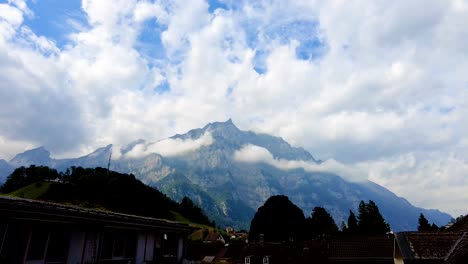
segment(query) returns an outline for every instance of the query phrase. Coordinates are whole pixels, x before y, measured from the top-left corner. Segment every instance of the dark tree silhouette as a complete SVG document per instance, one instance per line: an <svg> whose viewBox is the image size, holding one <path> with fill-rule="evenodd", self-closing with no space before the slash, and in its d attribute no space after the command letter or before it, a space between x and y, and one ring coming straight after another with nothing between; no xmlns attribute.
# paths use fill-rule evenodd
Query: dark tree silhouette
<svg viewBox="0 0 468 264"><path fill-rule="evenodd" d="M390 231L390 227L388 223L386 223L379 210L376 204L371 200L367 204L363 201L360 202L359 206L358 227L359 233L369 235L373 235L384 234Z"/></svg>
<svg viewBox="0 0 468 264"><path fill-rule="evenodd" d="M422 213L421 213L418 220L418 231L431 231L432 229L431 224L430 226L429 222Z"/></svg>
<svg viewBox="0 0 468 264"><path fill-rule="evenodd" d="M312 212L311 218L307 218L306 221L307 229L310 231L309 236L312 238L322 235L328 235L337 233L339 231L337 226L331 215L327 212L325 208L321 207L315 207Z"/></svg>
<svg viewBox="0 0 468 264"><path fill-rule="evenodd" d="M187 217L193 221L202 224L214 226L215 224L214 222L210 222L209 218L205 215L201 208L194 204L194 203L190 198L186 197L184 197L181 202L180 205L180 212L186 217Z"/></svg>
<svg viewBox="0 0 468 264"><path fill-rule="evenodd" d="M345 222L343 221L342 220L341 226L341 230L343 233L347 233L348 232L348 228Z"/></svg>
<svg viewBox="0 0 468 264"><path fill-rule="evenodd" d="M264 205L259 208L258 209L251 223L249 234L249 241L259 241L260 234L264 234L264 241L284 241L301 239L303 238L305 217L301 209L292 203L287 196L277 195L269 198Z"/></svg>
<svg viewBox="0 0 468 264"><path fill-rule="evenodd" d="M354 234L358 232L358 222L354 213L351 209L350 211L350 214L347 221L347 232L351 234Z"/></svg>
<svg viewBox="0 0 468 264"><path fill-rule="evenodd" d="M434 223L432 223L431 227L431 231L438 231L442 229L440 228Z"/></svg>
<svg viewBox="0 0 468 264"><path fill-rule="evenodd" d="M421 213L418 220L418 231L424 232L431 231L440 231L441 229L435 223L429 224L429 222L422 213Z"/></svg>
<svg viewBox="0 0 468 264"><path fill-rule="evenodd" d="M26 186L39 181L56 179L62 177L55 169L51 169L45 166L38 166L32 165L28 168L22 167L18 168L13 171L13 173L8 176L6 182L1 186L0 191L3 193L9 193Z"/></svg>

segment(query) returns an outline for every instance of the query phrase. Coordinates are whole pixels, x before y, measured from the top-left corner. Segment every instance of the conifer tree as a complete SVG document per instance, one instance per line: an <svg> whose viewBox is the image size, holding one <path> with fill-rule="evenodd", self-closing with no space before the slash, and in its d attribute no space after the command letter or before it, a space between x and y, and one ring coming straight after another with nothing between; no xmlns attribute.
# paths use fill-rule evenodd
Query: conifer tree
<svg viewBox="0 0 468 264"><path fill-rule="evenodd" d="M310 231L310 237L314 237L322 235L327 235L337 233L339 229L335 222L331 216L326 210L325 208L321 207L314 207L311 217L306 219L307 224Z"/></svg>
<svg viewBox="0 0 468 264"><path fill-rule="evenodd" d="M341 226L341 230L343 233L347 233L348 232L348 228L345 222L343 221L342 220Z"/></svg>
<svg viewBox="0 0 468 264"><path fill-rule="evenodd" d="M418 220L418 231L431 231L432 229L432 228L428 221L422 213L421 213Z"/></svg>
<svg viewBox="0 0 468 264"><path fill-rule="evenodd" d="M347 225L348 229L347 232L353 234L358 232L358 223L355 215L353 211L350 210L350 214L348 218Z"/></svg>
<svg viewBox="0 0 468 264"><path fill-rule="evenodd" d="M385 234L390 231L390 227L388 223L384 219L381 214L376 204L371 200L367 204L363 201L361 201L359 206L358 227L359 233L363 234L372 235Z"/></svg>

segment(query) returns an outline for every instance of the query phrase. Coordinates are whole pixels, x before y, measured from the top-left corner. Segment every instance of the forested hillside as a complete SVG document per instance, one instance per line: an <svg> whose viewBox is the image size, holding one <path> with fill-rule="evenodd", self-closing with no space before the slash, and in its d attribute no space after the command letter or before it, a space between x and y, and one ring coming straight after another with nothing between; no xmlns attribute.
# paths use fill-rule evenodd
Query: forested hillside
<svg viewBox="0 0 468 264"><path fill-rule="evenodd" d="M185 197L180 204L170 199L155 188L147 186L130 174L124 174L97 167L93 169L77 167L71 167L63 173L45 166L33 166L17 168L7 179L0 189L0 193L7 195L33 199L37 199L101 209L130 214L174 220L186 219L191 222L207 225L214 225L197 205Z"/></svg>

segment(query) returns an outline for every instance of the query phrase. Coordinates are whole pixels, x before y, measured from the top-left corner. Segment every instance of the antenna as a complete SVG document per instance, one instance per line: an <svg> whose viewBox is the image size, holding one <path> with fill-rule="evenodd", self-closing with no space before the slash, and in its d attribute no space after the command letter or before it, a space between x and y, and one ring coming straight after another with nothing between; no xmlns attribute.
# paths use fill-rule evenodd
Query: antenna
<svg viewBox="0 0 468 264"><path fill-rule="evenodd" d="M112 152L112 147L110 150L108 162L107 167L107 174L109 174L109 171L111 162Z"/></svg>

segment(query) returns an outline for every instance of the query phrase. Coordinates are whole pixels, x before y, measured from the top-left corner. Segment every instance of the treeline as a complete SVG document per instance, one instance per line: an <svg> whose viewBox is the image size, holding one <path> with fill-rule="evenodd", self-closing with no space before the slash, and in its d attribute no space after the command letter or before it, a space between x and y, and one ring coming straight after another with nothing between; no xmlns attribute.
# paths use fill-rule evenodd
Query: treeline
<svg viewBox="0 0 468 264"><path fill-rule="evenodd" d="M350 209L347 222L342 222L340 229L325 208L321 207L314 207L309 217L305 217L302 210L290 201L288 197L283 195L277 195L269 198L257 211L251 223L249 235L249 241L259 241L262 235L264 241L273 241L308 240L333 235L383 235L390 232L390 226L385 220L381 214L377 205L371 199L369 202L361 201L358 207L357 215ZM424 232L429 231L442 231L446 227L438 227L435 223L430 224L423 214L421 213L418 220L418 231Z"/></svg>
<svg viewBox="0 0 468 264"><path fill-rule="evenodd" d="M33 185L37 189L43 185L48 185L36 198L43 200L65 203L95 208L100 208L116 212L168 219L174 219L174 213L178 213L190 221L207 225L214 225L199 207L192 202L189 198L185 197L180 204L172 200L155 188L146 185L137 179L131 174L124 174L102 168L93 168L72 167L61 173L45 166L36 166L32 165L28 168L24 167L17 168L0 188L0 193L23 195L17 190Z"/></svg>
<svg viewBox="0 0 468 264"><path fill-rule="evenodd" d="M422 232L433 231L441 231L445 230L445 227L443 225L442 227L438 227L435 223L429 224L429 222L422 213L421 213L418 219L418 231Z"/></svg>
<svg viewBox="0 0 468 264"><path fill-rule="evenodd" d="M329 235L343 234L380 235L385 234L390 231L390 226L383 218L376 204L372 201L367 202L361 201L358 210L357 218L351 209L347 223L342 223L341 231L330 214L322 207L315 207L312 211L310 217L305 217L302 210L290 201L287 196L277 195L269 198L257 211L251 223L249 235L249 241L259 241L261 236L263 236L264 241L288 241L307 240L314 239Z"/></svg>

